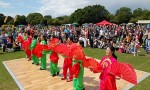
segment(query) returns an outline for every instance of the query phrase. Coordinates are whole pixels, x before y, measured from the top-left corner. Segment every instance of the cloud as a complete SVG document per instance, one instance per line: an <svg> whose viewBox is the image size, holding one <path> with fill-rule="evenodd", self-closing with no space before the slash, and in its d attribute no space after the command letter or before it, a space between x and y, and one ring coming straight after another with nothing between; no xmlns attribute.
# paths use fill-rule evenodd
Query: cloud
<svg viewBox="0 0 150 90"><path fill-rule="evenodd" d="M41 0L42 6L39 8L39 12L43 14L44 15L52 15L52 17L55 17L65 15L69 15L75 11L76 9L81 8L82 8L88 5L92 5L99 4L105 6L106 9L110 12L114 14L118 8L119 9L121 7L128 7L132 9L132 10L138 8L138 7L141 8L150 9L150 4L149 6L150 1L148 0Z"/></svg>
<svg viewBox="0 0 150 90"><path fill-rule="evenodd" d="M45 15L49 14L53 16L51 17L55 17L65 15L69 15L75 11L73 10L79 9L77 8L82 8L88 5L90 5L89 1L87 0L50 0L52 1L48 0L42 0L41 3L43 4L41 8L40 6L39 12Z"/></svg>
<svg viewBox="0 0 150 90"><path fill-rule="evenodd" d="M0 2L0 8L10 8L11 6L11 4L7 2L8 3L1 1Z"/></svg>

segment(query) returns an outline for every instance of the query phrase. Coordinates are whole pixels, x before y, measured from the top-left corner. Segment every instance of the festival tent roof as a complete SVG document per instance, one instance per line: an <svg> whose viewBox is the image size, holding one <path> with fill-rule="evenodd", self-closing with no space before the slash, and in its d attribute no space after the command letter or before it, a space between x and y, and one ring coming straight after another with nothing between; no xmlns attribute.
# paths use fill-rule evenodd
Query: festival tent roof
<svg viewBox="0 0 150 90"><path fill-rule="evenodd" d="M103 20L103 21L96 24L97 26L106 25L111 25L111 23L105 20Z"/></svg>

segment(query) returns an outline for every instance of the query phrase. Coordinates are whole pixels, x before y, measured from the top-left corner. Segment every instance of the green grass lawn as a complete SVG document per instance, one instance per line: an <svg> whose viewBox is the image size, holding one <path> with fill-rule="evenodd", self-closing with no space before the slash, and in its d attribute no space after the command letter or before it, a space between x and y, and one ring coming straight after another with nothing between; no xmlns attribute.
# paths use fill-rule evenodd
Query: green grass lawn
<svg viewBox="0 0 150 90"><path fill-rule="evenodd" d="M21 58L25 57L25 55L24 51L19 51L17 52L10 53L6 53L4 54L0 53L0 90L19 90L18 86L17 85L11 76L6 69L2 63L2 61L5 61L15 59Z"/></svg>
<svg viewBox="0 0 150 90"><path fill-rule="evenodd" d="M23 58L25 57L25 53L22 51L18 51L20 52L16 52L10 53L0 54L0 90L19 90L19 89L16 84L15 82L5 68L2 63L2 61L5 61L14 59ZM135 69L144 71L149 72L150 72L150 55L147 55L143 49L140 49L141 52L138 54L140 54L139 56L135 56L135 58L132 54L128 54L120 53L116 52L116 54L118 57L118 61L122 62L126 62L131 64ZM93 57L99 59L101 59L104 55L105 57L105 49L98 49L84 48L84 51L87 56ZM132 90L150 90L150 77L147 78L141 82L136 86L131 89Z"/></svg>

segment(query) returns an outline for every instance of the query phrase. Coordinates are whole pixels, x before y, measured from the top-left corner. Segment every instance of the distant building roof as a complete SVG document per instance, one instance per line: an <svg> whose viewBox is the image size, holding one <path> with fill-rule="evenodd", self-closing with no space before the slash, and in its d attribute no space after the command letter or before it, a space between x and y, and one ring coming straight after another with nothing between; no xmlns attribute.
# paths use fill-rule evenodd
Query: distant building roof
<svg viewBox="0 0 150 90"><path fill-rule="evenodd" d="M150 20L138 20L138 22L136 23L142 24L146 24L150 23Z"/></svg>

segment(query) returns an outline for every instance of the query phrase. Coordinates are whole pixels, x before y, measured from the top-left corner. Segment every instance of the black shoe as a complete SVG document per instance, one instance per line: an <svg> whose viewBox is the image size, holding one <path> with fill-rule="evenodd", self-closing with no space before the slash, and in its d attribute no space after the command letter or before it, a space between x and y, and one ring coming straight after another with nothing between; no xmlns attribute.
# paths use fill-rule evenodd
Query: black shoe
<svg viewBox="0 0 150 90"><path fill-rule="evenodd" d="M34 64L34 62L31 63Z"/></svg>
<svg viewBox="0 0 150 90"><path fill-rule="evenodd" d="M52 77L55 77L56 75L57 74L53 74Z"/></svg>
<svg viewBox="0 0 150 90"><path fill-rule="evenodd" d="M46 70L41 68L40 68L40 70Z"/></svg>
<svg viewBox="0 0 150 90"><path fill-rule="evenodd" d="M67 79L67 82L71 82L73 80L71 79Z"/></svg>
<svg viewBox="0 0 150 90"><path fill-rule="evenodd" d="M58 71L56 75L59 75L59 73Z"/></svg>
<svg viewBox="0 0 150 90"><path fill-rule="evenodd" d="M62 78L61 79L61 80L65 80L68 79L64 77Z"/></svg>
<svg viewBox="0 0 150 90"><path fill-rule="evenodd" d="M35 64L38 65L40 64Z"/></svg>

